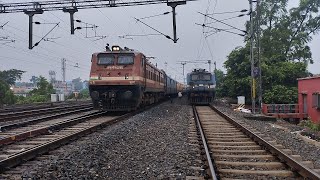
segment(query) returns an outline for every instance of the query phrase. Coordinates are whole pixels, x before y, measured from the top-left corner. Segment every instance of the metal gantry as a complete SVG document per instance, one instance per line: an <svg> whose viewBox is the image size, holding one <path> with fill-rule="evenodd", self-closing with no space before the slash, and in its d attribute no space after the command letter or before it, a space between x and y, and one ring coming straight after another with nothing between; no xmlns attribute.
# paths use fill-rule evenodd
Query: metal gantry
<svg viewBox="0 0 320 180"><path fill-rule="evenodd" d="M33 11L37 12L38 11L47 11L68 10L69 9L77 12L78 9L84 9L101 8L114 7L129 6L146 5L155 4L168 3L168 6L183 4L182 2L185 4L186 1L178 1L158 0L141 0L137 1L133 0L63 0L65 1L58 0L53 1L42 1L34 2L12 3L6 3L0 4L0 13L13 13ZM194 0L187 0L192 1Z"/></svg>
<svg viewBox="0 0 320 180"><path fill-rule="evenodd" d="M62 11L70 14L70 18L71 34L74 34L75 29L74 24L74 14L80 9L106 8L110 7L133 6L143 5L158 4L167 3L167 7L168 6L172 7L173 15L173 33L174 37L173 40L175 44L178 39L176 33L176 15L175 10L176 6L186 4L187 1L196 1L194 0L141 0L137 1L133 0L63 0L65 1L57 0L50 1L27 2L19 3L6 3L0 4L0 14L9 13L16 13L23 12L29 16L29 49L32 49L33 46L32 41L32 33L33 29L32 25L33 21L33 16L37 14L42 14L46 11L55 11L62 10Z"/></svg>

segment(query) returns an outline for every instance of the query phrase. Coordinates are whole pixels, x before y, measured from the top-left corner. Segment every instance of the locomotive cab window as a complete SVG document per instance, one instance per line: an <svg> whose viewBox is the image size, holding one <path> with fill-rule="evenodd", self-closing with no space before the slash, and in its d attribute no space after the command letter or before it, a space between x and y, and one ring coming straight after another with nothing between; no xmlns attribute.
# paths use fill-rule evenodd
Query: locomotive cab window
<svg viewBox="0 0 320 180"><path fill-rule="evenodd" d="M203 74L202 76L202 80L211 80L211 75L209 74Z"/></svg>
<svg viewBox="0 0 320 180"><path fill-rule="evenodd" d="M127 65L134 64L134 57L132 56L124 56L122 55L118 57L118 63L116 64L123 65Z"/></svg>
<svg viewBox="0 0 320 180"><path fill-rule="evenodd" d="M99 54L98 57L98 64L101 65L113 65L114 63L114 56L109 55L105 54Z"/></svg>
<svg viewBox="0 0 320 180"><path fill-rule="evenodd" d="M198 80L199 78L199 76L197 75L192 75L191 78L191 80Z"/></svg>

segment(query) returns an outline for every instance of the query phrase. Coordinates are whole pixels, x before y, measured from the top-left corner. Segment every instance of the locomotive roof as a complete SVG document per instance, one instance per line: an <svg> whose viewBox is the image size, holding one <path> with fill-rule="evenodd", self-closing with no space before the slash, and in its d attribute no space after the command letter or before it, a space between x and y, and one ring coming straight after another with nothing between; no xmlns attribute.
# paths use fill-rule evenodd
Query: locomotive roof
<svg viewBox="0 0 320 180"><path fill-rule="evenodd" d="M129 50L131 51L126 50L123 50L119 51L103 51L94 53L94 55L103 54L133 54L137 55L141 53L142 54L141 52L134 50Z"/></svg>

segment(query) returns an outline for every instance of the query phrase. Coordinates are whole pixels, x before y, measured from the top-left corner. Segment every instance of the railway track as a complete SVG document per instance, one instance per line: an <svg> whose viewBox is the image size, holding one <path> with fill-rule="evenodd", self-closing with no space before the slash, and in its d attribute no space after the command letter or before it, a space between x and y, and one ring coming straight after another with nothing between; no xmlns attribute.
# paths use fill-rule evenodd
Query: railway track
<svg viewBox="0 0 320 180"><path fill-rule="evenodd" d="M100 117L106 114L103 112L94 112L79 117L45 127L41 128L41 133L36 134L33 137L25 138L22 140L13 142L0 148L0 172L3 172L11 168L29 160L39 155L47 152L65 144L72 140L94 131L106 125L108 125L130 116L130 114L126 114L121 116L110 116ZM6 173L10 175L10 171Z"/></svg>
<svg viewBox="0 0 320 180"><path fill-rule="evenodd" d="M0 113L9 113L21 111L31 110L47 108L53 107L64 106L75 104L80 104L91 103L91 101L66 101L62 102L50 102L44 103L26 104L16 105L8 107L0 108Z"/></svg>
<svg viewBox="0 0 320 180"><path fill-rule="evenodd" d="M0 122L12 121L13 120L31 117L36 116L44 115L48 114L59 113L63 112L70 111L83 108L91 107L93 105L90 103L86 103L86 104L61 106L59 107L45 108L28 110L24 111L12 112L0 113Z"/></svg>
<svg viewBox="0 0 320 180"><path fill-rule="evenodd" d="M105 112L97 111L93 111L77 117L75 117L54 123L54 121L51 121L50 125L44 126L42 124L40 128L36 128L38 126L28 126L33 130L22 129L18 132L26 136L24 137L15 135L15 138L10 138L11 142L2 144L0 148L0 178L13 178L11 177L21 178L21 172L11 168L13 168L30 160L57 148L87 134L94 132L99 129L130 117L154 106L153 105L143 109L122 115L111 115ZM13 133L18 131L13 129ZM49 122L43 122L46 124Z"/></svg>
<svg viewBox="0 0 320 180"><path fill-rule="evenodd" d="M271 141L267 141L261 138L262 134L254 131L235 121L212 106L194 106L193 110L198 127L202 149L202 153L207 160L206 166L207 174L205 177L215 179L271 179L275 177L279 179L320 179L320 175L312 170L312 163L308 161L298 161L296 156L292 155L291 151Z"/></svg>

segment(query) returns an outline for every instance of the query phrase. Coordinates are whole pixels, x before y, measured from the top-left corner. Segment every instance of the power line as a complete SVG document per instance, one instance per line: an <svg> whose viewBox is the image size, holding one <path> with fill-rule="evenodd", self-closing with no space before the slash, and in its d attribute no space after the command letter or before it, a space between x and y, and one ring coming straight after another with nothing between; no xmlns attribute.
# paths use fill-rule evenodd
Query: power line
<svg viewBox="0 0 320 180"><path fill-rule="evenodd" d="M142 19L146 19L154 17L156 17L169 14L170 13L172 12L165 12L160 14L148 16L140 18L139 17L140 21Z"/></svg>
<svg viewBox="0 0 320 180"><path fill-rule="evenodd" d="M25 33L29 33L25 31L10 25L8 25L8 27L18 30ZM47 49L43 47L38 47L50 53L55 54L56 54L56 53ZM63 45L56 42L53 43L56 44L59 46L61 46L65 48L69 48L70 49L69 47ZM72 55L71 56L70 52L66 55L71 57ZM21 36L20 39L21 39L26 42L27 42L27 40L23 40L23 39ZM78 59L77 57L73 56L73 58ZM59 59L62 57L57 57L57 56L55 57ZM78 63L71 60L70 61L76 63ZM41 37L37 35L36 35L34 36ZM13 33L11 32L7 31L10 33ZM17 36L16 34L15 36ZM79 52L78 50L77 52Z"/></svg>
<svg viewBox="0 0 320 180"><path fill-rule="evenodd" d="M24 49L11 46L7 45L5 45L5 46L15 49L19 49L21 54L21 52L23 52L27 54L35 57L35 56L40 58L41 60L52 59L53 61L57 61L58 62L57 58L58 59L62 59L60 57L56 57L52 56L51 57L46 54L43 54L39 52L29 51L24 50ZM21 41L25 41L27 40L23 40L24 39L16 35L15 36L21 39ZM74 65L66 64L69 66L73 66ZM86 72L88 71L87 69Z"/></svg>
<svg viewBox="0 0 320 180"><path fill-rule="evenodd" d="M33 45L31 49L35 47L36 46L38 46L41 41L55 29L59 24L58 22L50 31L41 38L38 42Z"/></svg>
<svg viewBox="0 0 320 180"><path fill-rule="evenodd" d="M228 20L237 18L242 17L248 14L241 14L239 15L227 18L220 20L221 21L227 21ZM208 24L212 24L217 22L218 21L213 21L215 22L205 23Z"/></svg>
<svg viewBox="0 0 320 180"><path fill-rule="evenodd" d="M207 14L209 15L213 15L216 14L214 15L221 14L228 14L232 13L243 12L241 13L249 11L246 9L242 9L244 10L236 11L232 11L222 12Z"/></svg>
<svg viewBox="0 0 320 180"><path fill-rule="evenodd" d="M214 29L218 31L218 32L222 31L237 35L242 36L246 36L244 34L240 34L230 31L227 30L229 29L222 29L209 26L207 26L204 24L195 23L195 24L200 26Z"/></svg>
<svg viewBox="0 0 320 180"><path fill-rule="evenodd" d="M175 40L170 37L170 36L163 33L158 30L143 22L139 19L135 18L134 19L138 22L139 22L152 29L162 35L166 37L166 38L171 40L173 41Z"/></svg>
<svg viewBox="0 0 320 180"><path fill-rule="evenodd" d="M244 32L246 35L247 33L247 32L236 27L228 24L222 21L210 16L206 14L204 14L200 12L198 12L198 13L210 18L211 19L212 19L223 24L238 30Z"/></svg>

